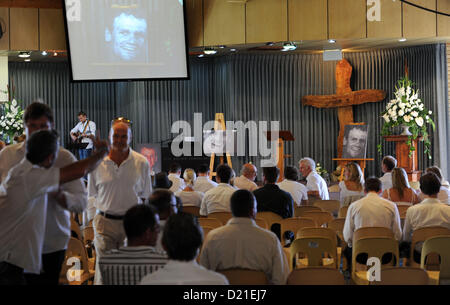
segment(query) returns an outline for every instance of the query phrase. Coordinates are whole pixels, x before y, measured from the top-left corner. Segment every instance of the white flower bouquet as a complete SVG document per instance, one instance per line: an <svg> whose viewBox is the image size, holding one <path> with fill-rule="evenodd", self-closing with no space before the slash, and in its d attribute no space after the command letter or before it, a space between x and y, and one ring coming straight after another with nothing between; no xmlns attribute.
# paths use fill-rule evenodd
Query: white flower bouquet
<svg viewBox="0 0 450 305"><path fill-rule="evenodd" d="M429 139L429 135L427 129L428 125L432 126L433 130L435 129L435 125L432 119L432 112L425 107L423 101L418 97L419 93L419 90L414 90L412 81L406 77L399 80L394 95L396 96L387 104L386 109L380 116L385 120L381 133L382 136L389 135L392 127L397 126L404 126L409 129L407 145L408 144L410 152L410 156L415 149L411 142L420 136L423 136L424 147L424 151L431 160L431 153L430 149L431 143ZM379 151L381 154L381 143L377 146Z"/></svg>
<svg viewBox="0 0 450 305"><path fill-rule="evenodd" d="M7 143L11 143L14 137L14 136L23 134L24 128L23 115L24 111L13 96L10 95L8 89L8 101L3 104L0 111L0 138Z"/></svg>

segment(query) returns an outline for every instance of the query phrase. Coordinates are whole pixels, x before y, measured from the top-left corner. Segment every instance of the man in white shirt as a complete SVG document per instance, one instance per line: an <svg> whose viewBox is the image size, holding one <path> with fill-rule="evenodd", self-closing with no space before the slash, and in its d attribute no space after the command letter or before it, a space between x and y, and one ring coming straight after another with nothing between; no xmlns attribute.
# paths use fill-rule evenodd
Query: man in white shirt
<svg viewBox="0 0 450 305"><path fill-rule="evenodd" d="M450 189L448 186L448 181L445 181L445 180L439 167L435 166L430 166L432 167L428 167L425 171L426 173L431 172L435 174L439 179L441 186L439 191L437 195L437 199L444 203L448 205L450 205ZM422 201L424 198L424 194L422 193L421 192L419 196Z"/></svg>
<svg viewBox="0 0 450 305"><path fill-rule="evenodd" d="M177 163L172 163L169 168L169 173L168 178L171 182L172 180L172 186L168 189L174 193L181 191L186 187L184 180L185 179L180 178L181 172L181 165Z"/></svg>
<svg viewBox="0 0 450 305"><path fill-rule="evenodd" d="M209 177L210 171L208 166L209 165L203 164L199 167L198 171L198 175L197 179L194 184L193 189L200 192L205 193L209 190L219 185L215 182L209 179Z"/></svg>
<svg viewBox="0 0 450 305"><path fill-rule="evenodd" d="M58 204L67 209L67 202L64 198L64 194L60 188L63 184L80 178L95 168L103 157L108 151L108 144L104 141L97 141L93 144L97 150L91 157L71 164L62 168L52 167L57 156L59 147L57 131L39 130L27 138L25 158L10 170L8 175L0 186L0 284L25 284L23 274L24 270L30 273L39 274L42 262L41 258L44 239L47 211L47 196L57 198L49 204Z"/></svg>
<svg viewBox="0 0 450 305"><path fill-rule="evenodd" d="M407 242L411 242L412 234L415 230L425 227L434 226L440 226L450 229L450 206L441 202L438 198L438 194L440 190L441 185L439 177L432 172L428 172L420 177L420 189L425 198L421 203L414 205L407 209L403 232L403 241ZM418 263L420 263L420 255L422 244L421 244L414 250L414 260Z"/></svg>
<svg viewBox="0 0 450 305"><path fill-rule="evenodd" d="M94 242L97 255L97 258L101 257L105 252L112 249L116 249L123 245L126 237L123 226L123 217L127 210L134 205L143 203L143 199L148 198L151 192L151 185L150 168L147 159L140 154L131 149L129 145L131 141L131 129L130 122L123 118L118 118L113 121L110 132L111 151L103 160L96 170L89 175L88 186L89 197L96 197L95 205L97 212L93 221L95 236ZM100 274L96 273L95 283L101 283Z"/></svg>
<svg viewBox="0 0 450 305"><path fill-rule="evenodd" d="M292 197L296 205L299 206L302 204L307 204L308 197L307 193L308 191L306 187L301 183L297 182L299 173L296 167L290 166L285 167L284 175L285 179L281 182L277 184L281 189L291 194Z"/></svg>
<svg viewBox="0 0 450 305"><path fill-rule="evenodd" d="M393 187L392 182L392 170L396 167L397 163L397 160L393 157L389 155L383 158L381 168L382 166L382 171L384 174L380 179L382 183L382 191L389 189Z"/></svg>
<svg viewBox="0 0 450 305"><path fill-rule="evenodd" d="M224 270L234 268L239 268L259 271L263 271L271 284L285 285L289 271L288 264L283 252L280 242L275 234L256 225L255 220L257 209L256 199L252 193L246 190L238 190L231 196L231 209L233 216L226 225L211 231L208 235L203 246L200 258L200 264L211 270Z"/></svg>
<svg viewBox="0 0 450 305"><path fill-rule="evenodd" d="M258 188L258 187L254 181L257 175L257 169L254 165L250 163L247 163L242 166L241 171L241 176L238 177L234 179L234 186L239 189L243 189L248 190L252 192Z"/></svg>
<svg viewBox="0 0 450 305"><path fill-rule="evenodd" d="M81 160L88 157L92 153L93 143L93 139L95 138L96 130L96 124L92 121L88 119L86 113L81 110L78 114L79 123L70 131L70 136L74 142L78 141L83 144L87 146L78 150L79 155L79 159Z"/></svg>
<svg viewBox="0 0 450 305"><path fill-rule="evenodd" d="M231 178L232 172L231 168L226 164L222 164L217 167L216 172L216 179L219 183L218 186L206 192L201 204L200 211L200 215L206 216L211 213L216 212L230 212L230 201L231 195L237 190L229 184Z"/></svg>
<svg viewBox="0 0 450 305"><path fill-rule="evenodd" d="M302 176L306 178L307 182L306 188L308 189L307 196L314 196L319 198L323 200L329 200L329 194L327 185L324 179L315 171L316 165L314 160L310 158L304 158L299 161L299 168Z"/></svg>
<svg viewBox="0 0 450 305"><path fill-rule="evenodd" d="M164 267L168 260L167 255L164 251L159 251L155 248L157 240L160 234L159 218L157 212L151 205L141 204L130 208L125 214L123 223L127 238L127 247L123 247L109 251L99 259L99 263L102 279L104 285L134 285L139 284L142 278L146 275L159 269Z"/></svg>
<svg viewBox="0 0 450 305"><path fill-rule="evenodd" d="M381 193L381 183L380 179L373 177L367 179L364 186L364 190L367 195L363 198L354 202L349 206L346 217L343 232L344 239L349 244L344 254L350 263L351 261L351 256L353 236L354 232L360 228L365 227L385 227L391 229L396 240L400 240L402 236L400 217L396 204L379 196Z"/></svg>
<svg viewBox="0 0 450 305"><path fill-rule="evenodd" d="M163 268L145 276L141 282L141 285L227 285L228 281L224 275L209 270L197 264L196 259L203 241L203 232L194 216L182 213L180 214L175 214L169 217L163 232L162 242L170 260Z"/></svg>
<svg viewBox="0 0 450 305"><path fill-rule="evenodd" d="M56 202L56 198L53 196L48 197L49 204L47 210L47 219L44 240L42 261L43 263L43 272L39 275L27 275L27 284L33 284L34 283L43 285L48 284L57 285L59 280L59 276L64 259L65 253L71 233L70 226L70 212L80 213L86 208L87 202L87 194L85 186L81 179L64 184L61 188L61 195L60 200L66 202L68 210L63 208ZM25 132L27 140L33 132L40 130L51 130L54 126L54 120L53 113L48 105L38 102L32 102L25 110L24 114ZM24 141L22 143L10 145L0 152L0 181L4 181L6 178L10 169L21 162L25 155L26 145ZM53 167L61 168L76 161L76 158L66 149L60 147ZM44 201L44 196L40 198Z"/></svg>

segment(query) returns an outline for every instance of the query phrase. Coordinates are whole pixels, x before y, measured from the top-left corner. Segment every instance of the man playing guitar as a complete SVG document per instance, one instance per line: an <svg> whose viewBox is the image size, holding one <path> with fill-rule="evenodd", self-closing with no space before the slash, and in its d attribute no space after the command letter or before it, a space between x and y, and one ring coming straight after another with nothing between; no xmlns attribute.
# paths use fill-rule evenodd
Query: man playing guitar
<svg viewBox="0 0 450 305"><path fill-rule="evenodd" d="M96 128L96 124L92 121L88 119L86 113L81 110L78 114L79 123L71 130L70 135L74 142L80 144L78 151L79 156L79 160L85 159L91 155L93 146L93 139L95 138Z"/></svg>

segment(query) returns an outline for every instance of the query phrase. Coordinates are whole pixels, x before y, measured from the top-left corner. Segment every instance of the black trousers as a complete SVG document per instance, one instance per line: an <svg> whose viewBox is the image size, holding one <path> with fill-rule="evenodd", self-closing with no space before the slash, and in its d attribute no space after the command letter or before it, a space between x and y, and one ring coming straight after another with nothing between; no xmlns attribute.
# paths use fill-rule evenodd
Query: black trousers
<svg viewBox="0 0 450 305"><path fill-rule="evenodd" d="M26 284L23 272L23 268L21 268L12 264L5 262L0 262L0 285L24 285Z"/></svg>
<svg viewBox="0 0 450 305"><path fill-rule="evenodd" d="M65 250L58 251L42 255L43 272L39 275L33 274L25 274L25 278L28 285L58 285L60 273L62 268L62 264L64 263L65 254Z"/></svg>

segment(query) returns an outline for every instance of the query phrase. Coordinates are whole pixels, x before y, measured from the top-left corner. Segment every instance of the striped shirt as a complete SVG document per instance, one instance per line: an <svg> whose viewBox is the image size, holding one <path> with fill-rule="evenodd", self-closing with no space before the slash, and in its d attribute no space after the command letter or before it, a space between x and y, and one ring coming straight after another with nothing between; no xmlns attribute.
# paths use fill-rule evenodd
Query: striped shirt
<svg viewBox="0 0 450 305"><path fill-rule="evenodd" d="M144 276L164 267L168 260L166 253L155 249L154 247L144 246L139 246L137 247L123 247L109 251L104 255L99 258L99 265L101 273L103 285L135 285L139 283Z"/></svg>

